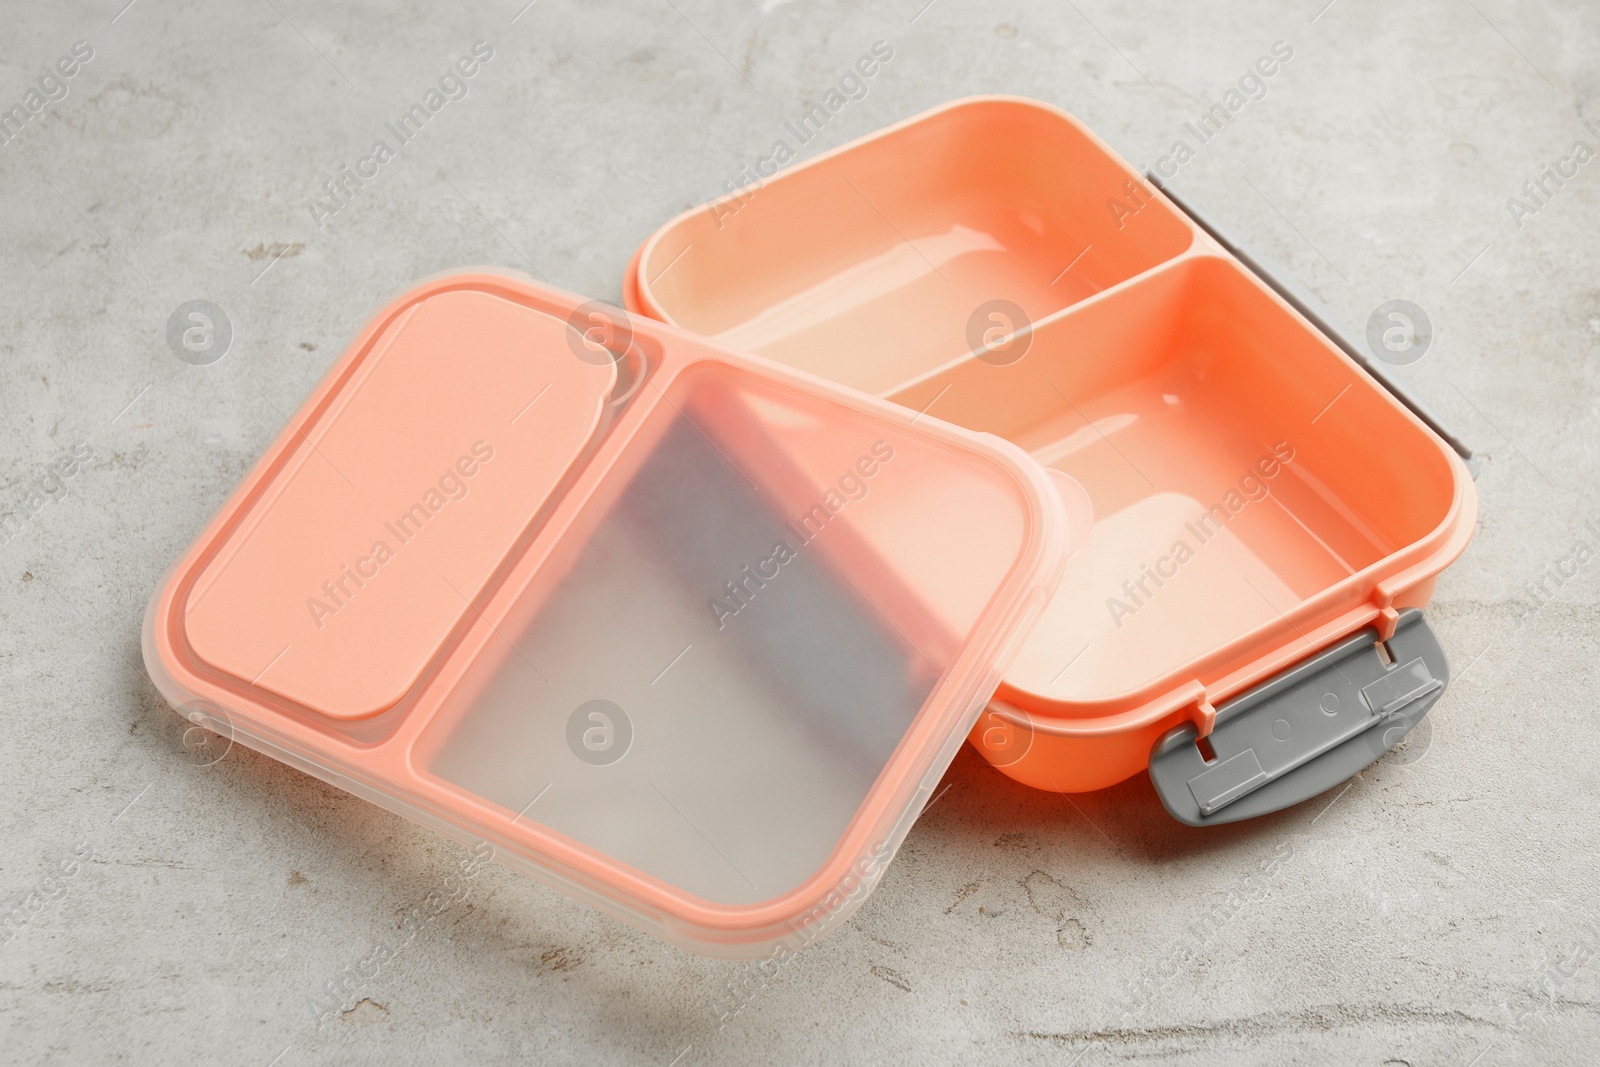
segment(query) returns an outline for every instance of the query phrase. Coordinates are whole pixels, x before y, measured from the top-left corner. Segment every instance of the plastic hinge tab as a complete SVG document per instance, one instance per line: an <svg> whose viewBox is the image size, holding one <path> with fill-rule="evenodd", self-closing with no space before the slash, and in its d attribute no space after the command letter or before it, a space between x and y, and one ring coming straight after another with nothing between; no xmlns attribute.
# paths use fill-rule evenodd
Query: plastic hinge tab
<svg viewBox="0 0 1600 1067"><path fill-rule="evenodd" d="M1379 653L1377 629L1367 627L1220 705L1208 740L1211 759L1199 749L1196 726L1187 723L1168 732L1153 748L1149 769L1151 780L1168 811L1181 822L1198 826L1233 822L1285 808L1322 793L1360 771L1399 743L1440 697L1449 678L1448 664L1438 639L1418 609L1401 611L1393 635L1384 645L1388 659Z"/></svg>

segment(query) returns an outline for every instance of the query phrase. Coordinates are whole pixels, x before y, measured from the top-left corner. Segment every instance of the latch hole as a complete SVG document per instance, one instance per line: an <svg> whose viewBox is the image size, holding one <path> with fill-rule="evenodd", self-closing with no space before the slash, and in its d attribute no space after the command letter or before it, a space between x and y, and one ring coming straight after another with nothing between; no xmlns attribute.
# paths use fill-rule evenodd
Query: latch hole
<svg viewBox="0 0 1600 1067"><path fill-rule="evenodd" d="M1206 763L1210 765L1218 759L1210 741L1209 736L1197 737L1195 741L1195 746Z"/></svg>
<svg viewBox="0 0 1600 1067"><path fill-rule="evenodd" d="M1375 647L1379 658L1382 664L1386 667L1393 665L1395 659L1391 651L1386 642L1380 641L1375 643Z"/></svg>

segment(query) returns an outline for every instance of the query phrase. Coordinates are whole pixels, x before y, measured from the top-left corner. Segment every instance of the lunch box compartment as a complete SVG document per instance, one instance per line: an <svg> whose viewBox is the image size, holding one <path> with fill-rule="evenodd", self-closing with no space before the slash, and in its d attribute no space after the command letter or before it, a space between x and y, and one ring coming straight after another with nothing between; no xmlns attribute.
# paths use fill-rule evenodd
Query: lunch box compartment
<svg viewBox="0 0 1600 1067"><path fill-rule="evenodd" d="M1347 364L1263 289L1221 257L1196 256L1035 330L1027 357L999 367L973 356L890 397L918 411L1013 440L1045 465L1072 475L1090 493L1095 519L1090 537L1074 556L1050 606L1006 678L1013 689L1055 701L1083 703L1120 699L1283 617L1403 548L1422 540L1446 519L1453 501L1449 459L1379 391L1353 378ZM1344 599L1357 601L1371 591L1351 586Z"/></svg>

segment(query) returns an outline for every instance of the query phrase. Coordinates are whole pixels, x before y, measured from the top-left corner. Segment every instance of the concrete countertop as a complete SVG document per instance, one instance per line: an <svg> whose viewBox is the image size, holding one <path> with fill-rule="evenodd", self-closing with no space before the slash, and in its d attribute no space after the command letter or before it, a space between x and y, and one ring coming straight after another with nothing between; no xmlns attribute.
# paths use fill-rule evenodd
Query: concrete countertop
<svg viewBox="0 0 1600 1067"><path fill-rule="evenodd" d="M0 507L17 515L0 544L0 1060L19 1063L838 1063L1494 1064L1591 1062L1600 1031L1596 890L1600 552L1600 163L1581 161L1564 184L1524 189L1584 144L1600 152L1600 8L1581 0L1151 2L689 2L419 4L112 2L10 5L0 46L0 108L40 106L0 144ZM372 805L239 747L211 763L145 677L138 628L151 589L368 316L414 280L454 267L493 263L614 302L629 255L662 220L724 191L784 139L803 158L957 96L995 91L1038 97L1076 113L1130 161L1150 167L1278 41L1293 54L1172 183L1310 290L1330 320L1359 337L1375 307L1402 298L1424 307L1437 331L1429 353L1396 373L1480 452L1481 525L1428 611L1457 673L1442 701L1404 747L1323 799L1246 824L1198 832L1171 821L1142 776L1105 792L1067 797L1025 789L964 749L876 893L844 927L785 966L764 972L687 955L495 865L476 873L465 898L409 933L400 923L469 853ZM466 88L335 212L322 190L477 41L493 49ZM177 360L165 336L174 309L199 298L223 307L233 332L227 356L206 367ZM881 40L893 57L804 145L787 128ZM73 77L40 83L77 46ZM52 481L48 468L78 453L72 476Z"/></svg>

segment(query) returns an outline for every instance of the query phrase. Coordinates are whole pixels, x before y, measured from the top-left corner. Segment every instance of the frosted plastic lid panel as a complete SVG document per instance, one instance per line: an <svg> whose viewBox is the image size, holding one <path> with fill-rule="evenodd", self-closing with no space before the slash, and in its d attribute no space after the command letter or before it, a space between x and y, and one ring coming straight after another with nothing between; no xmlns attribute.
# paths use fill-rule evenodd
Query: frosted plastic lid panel
<svg viewBox="0 0 1600 1067"><path fill-rule="evenodd" d="M864 900L998 681L1000 669L1058 576L1068 531L1052 486L1011 446L747 357L520 280L459 274L403 295L352 346L158 591L147 621L146 660L162 691L190 717L447 833L678 944L744 958L808 943Z"/></svg>

